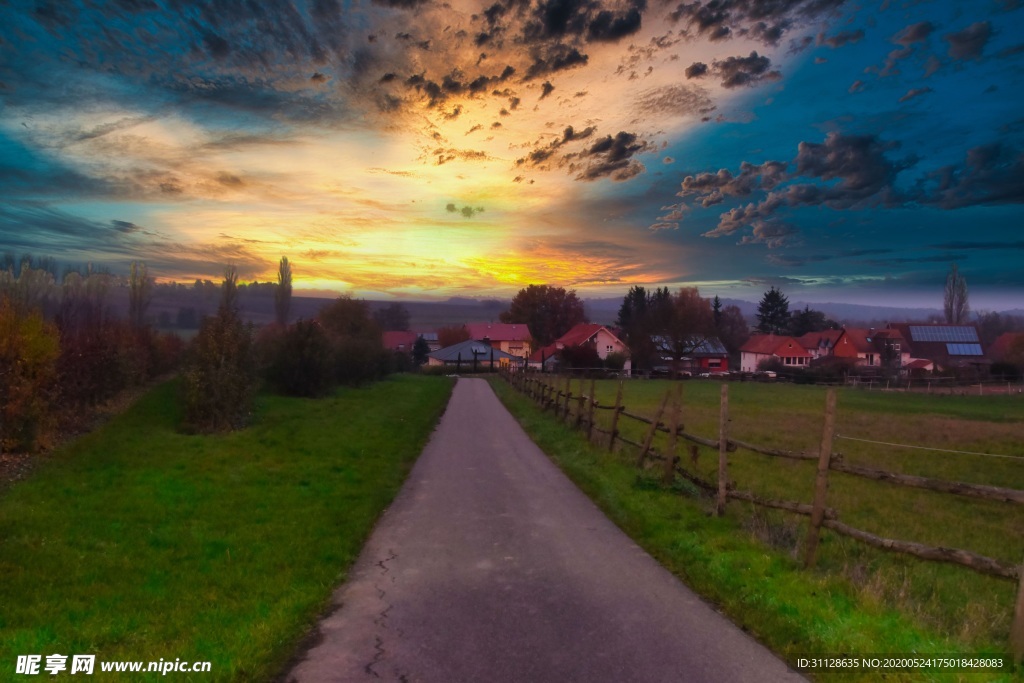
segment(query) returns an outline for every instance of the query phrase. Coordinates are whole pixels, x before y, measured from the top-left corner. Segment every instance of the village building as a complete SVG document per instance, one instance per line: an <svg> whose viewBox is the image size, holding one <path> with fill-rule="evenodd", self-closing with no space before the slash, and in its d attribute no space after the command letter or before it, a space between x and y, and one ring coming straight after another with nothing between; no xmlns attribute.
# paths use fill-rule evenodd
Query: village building
<svg viewBox="0 0 1024 683"><path fill-rule="evenodd" d="M427 366L447 366L456 371L473 372L480 370L496 369L507 365L520 363L522 359L495 348L487 342L479 340L467 340L428 354Z"/></svg>
<svg viewBox="0 0 1024 683"><path fill-rule="evenodd" d="M465 325L471 339L482 341L496 349L524 360L530 358L532 347L532 336L528 327L524 324L478 322Z"/></svg>
<svg viewBox="0 0 1024 683"><path fill-rule="evenodd" d="M767 360L777 359L781 364L788 368L806 368L809 364L812 356L797 339L787 336L771 334L767 335L753 335L741 348L741 372L756 372L760 363Z"/></svg>

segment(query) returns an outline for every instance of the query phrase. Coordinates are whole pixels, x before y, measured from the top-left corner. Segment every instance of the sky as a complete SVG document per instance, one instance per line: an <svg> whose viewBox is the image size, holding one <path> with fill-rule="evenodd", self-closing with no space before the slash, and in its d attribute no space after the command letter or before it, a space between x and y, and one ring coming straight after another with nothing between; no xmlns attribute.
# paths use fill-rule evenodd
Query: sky
<svg viewBox="0 0 1024 683"><path fill-rule="evenodd" d="M703 294L757 300L768 287L780 287L792 301L834 301L941 307L945 276L954 262L967 280L974 310L1024 307L1024 1L660 0L198 0L21 0L0 2L0 252L37 254L76 264L91 262L122 272L136 259L161 280L219 279L228 263L246 280L274 280L281 255L292 261L296 290L332 290L372 299L507 297L531 283L565 286L587 297L619 297L631 286L698 286Z"/></svg>

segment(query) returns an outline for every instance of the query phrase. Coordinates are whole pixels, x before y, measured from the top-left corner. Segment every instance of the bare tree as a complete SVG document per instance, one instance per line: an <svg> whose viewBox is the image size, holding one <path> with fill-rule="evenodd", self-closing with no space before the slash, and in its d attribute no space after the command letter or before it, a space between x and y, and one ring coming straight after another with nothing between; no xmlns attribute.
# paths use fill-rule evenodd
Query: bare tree
<svg viewBox="0 0 1024 683"><path fill-rule="evenodd" d="M129 321L134 328L139 329L143 327L146 310L150 303L152 295L152 279L148 277L146 265L133 261L130 266L129 281Z"/></svg>
<svg viewBox="0 0 1024 683"><path fill-rule="evenodd" d="M965 278L959 273L957 265L953 263L947 277L944 295L944 310L946 322L950 324L960 324L966 321L969 311L968 292Z"/></svg>
<svg viewBox="0 0 1024 683"><path fill-rule="evenodd" d="M279 265L278 282L278 286L275 292L275 306L276 320L279 325L283 326L287 325L290 308L292 292L292 275L291 266L287 257L282 257Z"/></svg>

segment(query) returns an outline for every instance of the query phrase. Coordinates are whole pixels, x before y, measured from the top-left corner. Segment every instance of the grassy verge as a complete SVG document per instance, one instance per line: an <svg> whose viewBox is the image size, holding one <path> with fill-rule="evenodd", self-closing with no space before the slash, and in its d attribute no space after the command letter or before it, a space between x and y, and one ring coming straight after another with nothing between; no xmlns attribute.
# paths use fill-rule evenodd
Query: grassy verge
<svg viewBox="0 0 1024 683"><path fill-rule="evenodd" d="M327 399L309 400L261 396L254 427L224 436L187 436L176 431L179 417L173 382L156 388L123 415L59 452L31 480L18 484L0 499L0 679L13 678L17 654L94 654L98 660L157 660L212 661L212 673L194 675L203 681L268 680L277 674L342 580L382 510L392 500L444 408L452 386L451 380L402 376L359 389L342 389Z"/></svg>
<svg viewBox="0 0 1024 683"><path fill-rule="evenodd" d="M961 653L1004 652L1016 586L975 574L965 569L928 563L876 551L828 534L824 537L817 571L803 571L795 552L804 532L800 522L777 515L765 515L747 505L732 503L725 518L712 517L713 505L681 482L672 490L662 489L655 474L639 474L629 458L590 445L582 434L569 430L498 379L494 389L540 447L637 542L700 593L719 605L731 618L791 662L800 654L871 653ZM785 393L805 387L755 387L754 391L776 393L745 396L733 403L735 423L748 418L761 435L791 431L781 413L801 413L798 406L816 404L813 412L797 419L815 422L819 434L824 399L820 390L806 396ZM764 456L732 456L738 488L751 488L760 494L809 500L813 465L805 483L795 468ZM713 438L719 384L693 382L685 387L686 429ZM665 383L629 383L626 403L631 412L652 415ZM1002 521L990 523L1001 530L1003 546L1019 545L1021 536L1006 535L1021 524L1019 510L1003 510ZM951 674L934 676L938 680L1020 680L1021 676L987 674L980 677ZM913 497L908 514L925 515L944 503ZM598 388L603 405L614 403L613 383ZM964 511L946 501L947 516L965 522ZM929 675L889 674L887 680L929 680ZM842 676L842 680L878 680L878 672ZM697 470L715 467L707 453L698 461ZM830 493L830 503L840 507L853 502ZM761 417L740 418L740 408L760 411ZM868 508L875 503L870 492L852 490L843 495L868 495ZM880 514L886 515L890 503L879 497ZM941 517L927 527L953 524ZM1003 548L995 557L1014 553L1014 548ZM700 391L708 392L707 401L696 400ZM847 419L859 413L847 405ZM793 448L795 444L771 443L764 444ZM795 497L794 486L808 493ZM698 408L698 403L710 403L711 409ZM815 432L807 434L813 448Z"/></svg>

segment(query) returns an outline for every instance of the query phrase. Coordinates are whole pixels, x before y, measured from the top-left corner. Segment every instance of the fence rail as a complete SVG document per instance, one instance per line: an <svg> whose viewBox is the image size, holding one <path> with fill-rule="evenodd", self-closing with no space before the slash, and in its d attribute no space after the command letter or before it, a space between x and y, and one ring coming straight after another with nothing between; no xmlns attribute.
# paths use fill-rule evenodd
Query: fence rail
<svg viewBox="0 0 1024 683"><path fill-rule="evenodd" d="M590 380L589 392L585 391L583 377L578 380L579 392L572 394L572 377L535 376L528 372L505 369L501 374L514 388L537 401L544 410L553 410L558 417L579 429L586 429L591 441L598 434L608 451L615 451L616 441L638 449L635 466L643 469L649 460L661 463L663 482L670 483L678 475L716 497L717 515L723 515L728 500L744 501L755 505L810 517L810 523L804 543L804 566L815 565L818 542L822 528L883 550L910 555L924 560L956 564L986 575L1019 583L1009 645L1016 661L1024 660L1024 564L1015 566L961 549L930 546L916 542L885 538L840 522L840 512L827 506L828 478L834 472L909 487L1012 504L1024 504L1024 491L999 487L943 480L880 470L845 463L841 454L831 452L835 432L836 396L834 387L827 390L824 425L818 453L798 452L761 446L736 439L728 435L729 411L728 384L722 384L718 439L711 439L686 432L681 415L681 400L678 388L666 390L655 416L649 417L627 411L623 403L623 382L619 381L614 406L601 406L596 399L594 379ZM737 491L728 479L728 453L739 449L777 458L817 462L817 469L812 503L767 499L746 491ZM679 439L719 451L717 481L708 481L682 467L676 452ZM642 443L623 436L617 428L622 417L647 426ZM594 424L597 409L613 410L610 431ZM664 454L653 451L654 437L658 431L668 435ZM698 448L690 445L692 461L697 462ZM663 423L667 412L668 424Z"/></svg>

